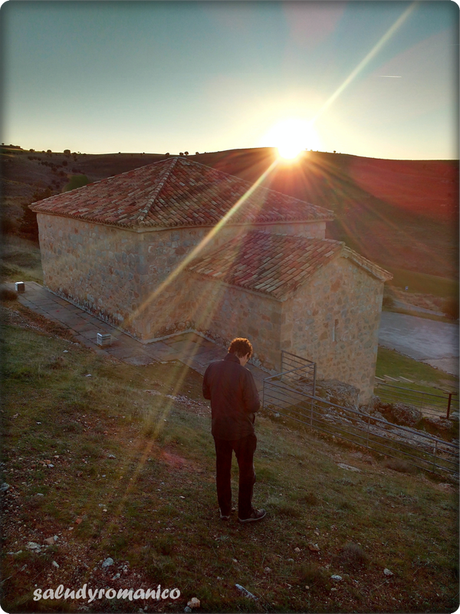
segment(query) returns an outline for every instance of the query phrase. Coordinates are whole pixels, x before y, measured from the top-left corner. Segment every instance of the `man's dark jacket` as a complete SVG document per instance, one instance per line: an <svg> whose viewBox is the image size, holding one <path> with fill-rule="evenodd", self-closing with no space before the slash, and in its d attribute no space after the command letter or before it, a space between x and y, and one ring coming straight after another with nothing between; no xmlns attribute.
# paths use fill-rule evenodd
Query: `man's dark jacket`
<svg viewBox="0 0 460 614"><path fill-rule="evenodd" d="M236 354L228 353L223 360L211 363L205 373L203 383L203 394L205 398L211 400L212 418L212 433L215 438L229 440L234 440L242 438L254 433L254 414L259 409L260 401L253 377L250 371L241 365Z"/></svg>

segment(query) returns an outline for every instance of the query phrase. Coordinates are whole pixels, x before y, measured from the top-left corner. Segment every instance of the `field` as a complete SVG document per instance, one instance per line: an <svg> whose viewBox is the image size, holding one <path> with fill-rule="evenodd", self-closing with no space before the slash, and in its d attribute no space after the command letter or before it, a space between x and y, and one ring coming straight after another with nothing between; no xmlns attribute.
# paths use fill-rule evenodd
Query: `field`
<svg viewBox="0 0 460 614"><path fill-rule="evenodd" d="M181 612L193 596L201 601L200 611L433 612L454 611L458 605L458 519L457 492L453 485L419 473L398 473L385 459L314 436L311 432L291 429L260 414L256 422L259 441L256 461L255 504L268 510L267 520L252 526L239 525L234 517L226 524L218 518L214 482L214 455L207 402L201 398L201 376L177 363L133 367L99 356L73 343L67 332L10 301L3 322L3 434L2 461L4 490L3 517L2 607L8 611L152 611ZM177 600L140 600L98 598L90 602L78 599L33 601L33 590L55 588L61 584L67 588L116 589L179 588L181 595ZM242 585L258 599L243 597L235 585ZM101 566L110 557L114 564Z"/></svg>
<svg viewBox="0 0 460 614"><path fill-rule="evenodd" d="M379 346L377 363L376 368L376 377L383 377L387 375L391 377L404 377L421 383L434 389L452 389L458 386L458 377L453 376L433 368L429 365L422 362L418 362L393 350Z"/></svg>
<svg viewBox="0 0 460 614"><path fill-rule="evenodd" d="M410 271L403 269L395 269L392 271L393 275L392 285L402 288L408 288L408 292L413 293L418 293L429 294L438 297L451 297L458 296L459 290L459 285L458 280L450 279L419 272Z"/></svg>

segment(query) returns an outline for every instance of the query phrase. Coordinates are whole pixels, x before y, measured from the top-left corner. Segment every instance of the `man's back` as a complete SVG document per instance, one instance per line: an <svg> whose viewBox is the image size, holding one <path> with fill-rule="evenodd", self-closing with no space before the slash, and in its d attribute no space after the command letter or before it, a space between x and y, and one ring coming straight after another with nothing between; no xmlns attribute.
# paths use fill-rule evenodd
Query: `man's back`
<svg viewBox="0 0 460 614"><path fill-rule="evenodd" d="M211 363L205 373L203 383L203 391L204 397L211 400L212 416L212 433L214 437L230 440L238 439L254 433L254 414L259 409L260 401L252 374L240 364L239 358L234 354L230 353L221 361Z"/></svg>

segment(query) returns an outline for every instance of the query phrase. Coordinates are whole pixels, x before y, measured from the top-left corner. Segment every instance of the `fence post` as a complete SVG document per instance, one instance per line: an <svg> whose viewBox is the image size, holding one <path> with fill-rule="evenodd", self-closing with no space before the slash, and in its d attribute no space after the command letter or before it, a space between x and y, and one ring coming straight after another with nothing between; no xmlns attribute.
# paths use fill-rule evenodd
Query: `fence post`
<svg viewBox="0 0 460 614"><path fill-rule="evenodd" d="M447 411L446 418L449 418L450 416L451 401L452 397L452 393L450 391L448 399Z"/></svg>
<svg viewBox="0 0 460 614"><path fill-rule="evenodd" d="M435 441L434 452L434 458L433 465L434 463L433 472L436 473L437 463L436 464L437 458L437 441Z"/></svg>
<svg viewBox="0 0 460 614"><path fill-rule="evenodd" d="M369 448L369 441L370 423L370 412L368 415L367 429L366 438L366 446L368 450Z"/></svg>

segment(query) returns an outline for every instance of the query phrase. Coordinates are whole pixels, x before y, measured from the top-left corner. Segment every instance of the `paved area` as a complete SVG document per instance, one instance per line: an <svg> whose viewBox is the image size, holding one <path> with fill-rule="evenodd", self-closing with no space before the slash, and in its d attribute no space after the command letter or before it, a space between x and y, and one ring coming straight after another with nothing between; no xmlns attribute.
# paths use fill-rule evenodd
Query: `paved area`
<svg viewBox="0 0 460 614"><path fill-rule="evenodd" d="M157 362L179 361L203 375L209 363L223 358L227 353L226 349L194 333L183 333L154 343L144 344L112 326L100 320L84 310L57 296L36 282L25 282L25 292L18 295L20 303L50 320L57 322L66 327L74 334L75 340L97 352L113 356L129 364L136 365L145 365ZM263 385L263 379L270 374L249 363L246 367L253 373L257 388L260 392ZM103 348L97 344L97 333L110 333L112 337L112 344ZM15 290L15 283L4 283L5 287Z"/></svg>
<svg viewBox="0 0 460 614"><path fill-rule="evenodd" d="M427 363L448 373L459 375L459 329L458 324L441 322L404 314L389 312L382 312L379 334L379 343L383 346L400 352L419 361Z"/></svg>

